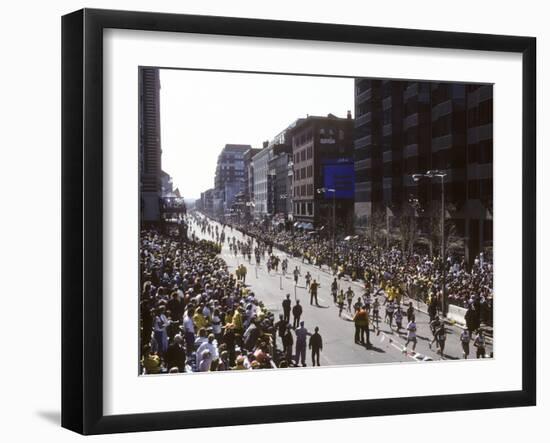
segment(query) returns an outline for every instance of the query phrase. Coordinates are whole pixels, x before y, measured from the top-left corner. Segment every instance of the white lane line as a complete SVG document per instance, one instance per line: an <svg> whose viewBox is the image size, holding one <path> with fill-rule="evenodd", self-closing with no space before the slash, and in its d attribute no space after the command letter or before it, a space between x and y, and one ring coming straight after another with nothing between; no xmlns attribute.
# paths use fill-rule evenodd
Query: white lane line
<svg viewBox="0 0 550 443"><path fill-rule="evenodd" d="M388 339L388 344L389 344L397 350L403 354L416 361L420 361L414 357L414 356L419 355L417 353L413 351L414 355L410 354L409 354L408 350L405 355L403 352L404 346L396 344L392 338L386 334L382 332L381 331L381 336L380 341L382 342L386 339Z"/></svg>

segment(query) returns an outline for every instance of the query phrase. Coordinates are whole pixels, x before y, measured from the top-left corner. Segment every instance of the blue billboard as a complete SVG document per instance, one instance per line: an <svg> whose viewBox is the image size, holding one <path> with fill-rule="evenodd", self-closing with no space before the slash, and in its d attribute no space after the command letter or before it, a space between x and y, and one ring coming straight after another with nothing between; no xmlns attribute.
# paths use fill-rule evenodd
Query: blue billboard
<svg viewBox="0 0 550 443"><path fill-rule="evenodd" d="M323 162L323 181L325 189L335 189L337 199L354 199L355 179L355 173L353 160L348 158L342 158L338 159L331 159ZM325 199L333 199L333 192L325 192Z"/></svg>

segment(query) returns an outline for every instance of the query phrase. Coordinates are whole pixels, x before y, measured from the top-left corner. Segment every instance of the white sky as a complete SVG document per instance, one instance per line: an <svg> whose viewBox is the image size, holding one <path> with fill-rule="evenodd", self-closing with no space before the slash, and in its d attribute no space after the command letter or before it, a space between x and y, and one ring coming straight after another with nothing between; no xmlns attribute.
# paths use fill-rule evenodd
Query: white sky
<svg viewBox="0 0 550 443"><path fill-rule="evenodd" d="M254 148L261 148L263 141L271 139L296 119L310 115L325 115L331 113L339 117L345 117L348 110L354 112L354 80L350 78L338 78L197 71L167 70L160 69L160 80L162 168L173 177L174 187L178 187L185 198L198 198L204 190L213 187L215 168L218 155L226 144L249 144Z"/></svg>

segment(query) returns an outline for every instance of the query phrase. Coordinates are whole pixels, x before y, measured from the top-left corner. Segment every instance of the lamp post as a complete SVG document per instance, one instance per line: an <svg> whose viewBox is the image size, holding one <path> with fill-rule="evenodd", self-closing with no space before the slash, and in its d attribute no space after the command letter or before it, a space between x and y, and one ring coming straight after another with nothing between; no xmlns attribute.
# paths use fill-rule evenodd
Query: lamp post
<svg viewBox="0 0 550 443"><path fill-rule="evenodd" d="M441 250L442 272L442 304L441 306L443 315L446 315L447 311L446 288L445 290L446 280L445 245L445 228L444 224L445 218L445 203L444 184L444 180L447 174L444 173L438 170L429 170L423 174L413 174L412 177L415 182L419 182L422 178L432 179L437 178L441 178L441 218L440 222L441 226Z"/></svg>
<svg viewBox="0 0 550 443"><path fill-rule="evenodd" d="M335 205L336 201L336 190L331 188L327 188L323 187L316 190L318 194L325 194L331 191L333 196L332 215L332 227L333 225L332 234L332 266L334 266L335 260L335 243L336 221L336 209Z"/></svg>

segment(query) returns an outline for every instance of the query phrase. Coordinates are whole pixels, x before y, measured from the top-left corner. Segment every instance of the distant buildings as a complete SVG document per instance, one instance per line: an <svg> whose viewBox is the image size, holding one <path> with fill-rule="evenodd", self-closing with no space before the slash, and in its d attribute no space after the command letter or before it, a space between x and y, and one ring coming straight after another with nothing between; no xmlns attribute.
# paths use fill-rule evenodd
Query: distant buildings
<svg viewBox="0 0 550 443"><path fill-rule="evenodd" d="M161 194L161 149L160 126L160 87L159 70L155 68L139 68L138 74L139 80L139 170L140 196L140 215L143 223L155 223L160 221L160 210L159 201Z"/></svg>
<svg viewBox="0 0 550 443"><path fill-rule="evenodd" d="M292 142L292 158L293 178L292 182L293 218L299 223L318 228L323 226L332 227L332 212L335 205L337 225L346 230L351 229L353 224L354 182L353 153L353 132L354 122L349 111L346 118L339 118L331 114L325 117L310 116L298 122L289 132L289 136Z"/></svg>
<svg viewBox="0 0 550 443"><path fill-rule="evenodd" d="M471 260L483 247L492 245L492 143L492 112L493 106L492 85L355 79L355 173L356 177L355 214L357 228L366 227L381 214L399 217L410 210L410 202L416 202L420 221L435 217L440 204L441 185L439 180L422 180L416 183L411 175L437 169L445 173L446 218L453 221L458 236L463 238L467 261ZM423 230L427 231L426 224L419 223Z"/></svg>
<svg viewBox="0 0 550 443"><path fill-rule="evenodd" d="M257 153L261 151L260 149L250 148L245 152L243 156L244 164L244 186L243 199L245 203L244 209L246 214L247 219L249 219L253 211L253 207L251 205L254 201L254 168L252 160Z"/></svg>
<svg viewBox="0 0 550 443"><path fill-rule="evenodd" d="M269 205L271 201L269 197L270 184L269 171L269 163L273 156L273 149L270 147L268 142L264 142L263 149L254 156L252 160L254 186L253 188L254 216L260 218L272 213L272 209Z"/></svg>
<svg viewBox="0 0 550 443"><path fill-rule="evenodd" d="M252 148L250 145L231 144L226 144L219 155L216 168L215 179L214 212L219 215L222 215L231 208L237 195L245 190L245 167L244 156L245 152Z"/></svg>
<svg viewBox="0 0 550 443"><path fill-rule="evenodd" d="M213 215L214 213L214 196L215 190L213 189L209 189L201 193L201 196L199 206L200 210L203 211L208 214Z"/></svg>

